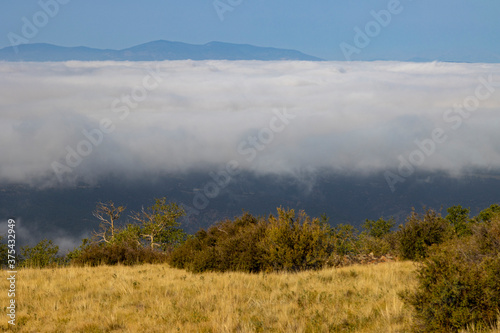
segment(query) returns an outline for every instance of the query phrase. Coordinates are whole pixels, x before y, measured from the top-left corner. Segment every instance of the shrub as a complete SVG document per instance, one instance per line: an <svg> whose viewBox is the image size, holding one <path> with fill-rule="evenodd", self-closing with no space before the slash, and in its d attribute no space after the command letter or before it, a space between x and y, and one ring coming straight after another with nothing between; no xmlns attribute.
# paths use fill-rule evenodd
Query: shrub
<svg viewBox="0 0 500 333"><path fill-rule="evenodd" d="M33 247L25 246L21 248L21 259L22 257L21 266L23 267L38 268L42 268L57 265L61 259L56 256L60 248L50 240L44 239L34 246Z"/></svg>
<svg viewBox="0 0 500 333"><path fill-rule="evenodd" d="M478 224L473 227L474 236L472 239L474 243L473 245L481 254L490 255L494 255L500 252L500 216L496 216L492 221Z"/></svg>
<svg viewBox="0 0 500 333"><path fill-rule="evenodd" d="M373 255L377 256L381 256L392 252L391 245L388 240L384 238L380 238L369 236L365 234L361 234L359 237L360 251L365 254L373 253Z"/></svg>
<svg viewBox="0 0 500 333"><path fill-rule="evenodd" d="M226 220L218 223L206 230L201 230L172 252L169 261L173 267L182 268L195 272L212 271L236 271L253 272L279 270L292 271L321 268L325 264L333 249L331 238L330 229L326 222L311 218L301 211L296 217L294 210L286 210L279 208L277 218L271 215L268 220L253 217L250 213L245 213L240 217L233 220Z"/></svg>
<svg viewBox="0 0 500 333"><path fill-rule="evenodd" d="M261 269L263 257L263 250L259 247L259 243L263 238L265 234L266 226L265 220L253 217L251 214L244 214L242 217L238 218L233 222L227 221L219 226L220 235L216 250L220 268L224 271L228 270L232 270L250 272L257 272Z"/></svg>
<svg viewBox="0 0 500 333"><path fill-rule="evenodd" d="M391 229L395 226L395 222L393 218L386 220L382 219L384 218L380 218L376 221L367 219L363 225L364 232L369 236L377 238L382 238L391 232Z"/></svg>
<svg viewBox="0 0 500 333"><path fill-rule="evenodd" d="M380 256L389 253L394 252L395 248L393 240L393 235L390 230L394 227L395 223L394 219L385 220L381 218L376 221L372 220L366 220L362 227L364 229L359 238L359 248L364 254L372 253L376 256Z"/></svg>
<svg viewBox="0 0 500 333"><path fill-rule="evenodd" d="M434 244L440 244L451 237L451 231L449 223L433 210L428 209L422 216L413 211L407 220L404 226L400 226L397 234L398 242L398 252L402 259L415 260L419 260L427 257L427 252L429 247Z"/></svg>
<svg viewBox="0 0 500 333"><path fill-rule="evenodd" d="M115 264L132 265L146 263L162 263L167 261L167 255L163 252L140 246L135 242L116 242L112 243L93 243L81 249L79 253L72 258L72 263L76 265L88 265L92 266L105 265L117 265Z"/></svg>
<svg viewBox="0 0 500 333"><path fill-rule="evenodd" d="M331 233L330 228L325 222L316 218L312 219L302 211L296 216L294 210L285 210L278 207L278 217L270 216L264 238L261 242L261 246L264 250L264 266L266 270L275 270L296 271L308 269L318 269L324 266L333 250Z"/></svg>
<svg viewBox="0 0 500 333"><path fill-rule="evenodd" d="M360 245L357 233L358 233L357 229L351 225L347 224L339 224L331 230L331 241L333 245L333 249L336 254L341 256L348 255L358 254L360 250Z"/></svg>
<svg viewBox="0 0 500 333"><path fill-rule="evenodd" d="M194 272L213 271L233 271L256 272L261 271L263 253L258 244L263 237L266 229L266 224L263 219L257 218L248 213L244 213L242 216L231 220L222 221L210 227L207 231L203 230L198 231L194 236L187 239L185 243L172 251L169 262L172 266L189 270Z"/></svg>
<svg viewBox="0 0 500 333"><path fill-rule="evenodd" d="M494 218L500 216L500 205L496 204L494 204L480 212L477 217L475 217L473 221L481 223L482 222L486 222L490 221Z"/></svg>
<svg viewBox="0 0 500 333"><path fill-rule="evenodd" d="M7 245L3 240L4 240L4 236L0 236L0 264L1 268L7 267L9 258L8 256L9 252L8 253L9 249Z"/></svg>
<svg viewBox="0 0 500 333"><path fill-rule="evenodd" d="M455 206L447 208L448 215L444 218L448 221L452 228L452 230L457 237L461 237L466 236L471 234L471 222L469 217L470 209L463 208L459 205Z"/></svg>
<svg viewBox="0 0 500 333"><path fill-rule="evenodd" d="M408 291L402 296L405 302L413 306L415 310L415 331L422 332L449 331L456 331L472 326L478 329L487 329L493 325L497 318L500 307L500 248L500 219L472 228L473 235L465 238L449 240L440 246L434 246L429 250L428 257L421 265L418 272L418 285L417 290L412 292ZM488 240L485 247L484 240Z"/></svg>
<svg viewBox="0 0 500 333"><path fill-rule="evenodd" d="M84 238L83 240L82 238L82 244L77 248L75 248L67 253L64 258L64 262L65 264L69 264L74 263L77 259L82 253L82 252L93 244L89 238Z"/></svg>
<svg viewBox="0 0 500 333"><path fill-rule="evenodd" d="M211 264L215 263L215 253L213 249L214 242L206 242L207 232L201 228L193 237L188 237L184 244L173 250L168 261L170 265L176 268L183 269L194 272L202 272L206 270L211 270L215 268L215 266ZM210 256L206 257L208 253Z"/></svg>

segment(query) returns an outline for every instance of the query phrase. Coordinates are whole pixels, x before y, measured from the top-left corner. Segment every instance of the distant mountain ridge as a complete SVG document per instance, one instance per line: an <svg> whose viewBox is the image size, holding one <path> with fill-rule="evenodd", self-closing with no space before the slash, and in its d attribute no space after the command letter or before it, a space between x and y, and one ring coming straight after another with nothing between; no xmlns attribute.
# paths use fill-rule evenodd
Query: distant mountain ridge
<svg viewBox="0 0 500 333"><path fill-rule="evenodd" d="M28 44L22 44L15 47L7 47L0 49L0 60L9 61L33 61L33 62L78 60L83 61L150 61L173 60L261 60L265 61L276 60L289 60L322 61L322 59L294 50L255 46L246 44L236 44L220 42L211 42L203 45L199 45L177 42L158 40L119 50L90 48L82 46L78 47L65 47L42 43Z"/></svg>

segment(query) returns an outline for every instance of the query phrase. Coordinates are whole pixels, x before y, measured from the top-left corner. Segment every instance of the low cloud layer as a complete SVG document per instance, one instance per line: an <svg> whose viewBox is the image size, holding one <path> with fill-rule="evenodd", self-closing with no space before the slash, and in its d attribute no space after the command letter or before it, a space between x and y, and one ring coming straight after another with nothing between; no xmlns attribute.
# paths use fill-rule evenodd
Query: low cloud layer
<svg viewBox="0 0 500 333"><path fill-rule="evenodd" d="M130 179L173 172L219 168L235 168L262 174L297 174L326 169L344 173L366 173L400 169L405 163L420 171L444 171L457 174L470 169L500 170L500 64L484 64L367 62L353 63L331 62L171 61L157 63L119 62L0 63L0 182L23 183L41 187L67 185L80 181L93 183L112 175Z"/></svg>

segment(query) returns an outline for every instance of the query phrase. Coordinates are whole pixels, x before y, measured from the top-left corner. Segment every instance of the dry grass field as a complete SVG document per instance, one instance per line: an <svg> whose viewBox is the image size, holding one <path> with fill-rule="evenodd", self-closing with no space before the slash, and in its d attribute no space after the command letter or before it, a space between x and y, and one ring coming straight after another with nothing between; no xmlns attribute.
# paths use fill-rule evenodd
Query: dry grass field
<svg viewBox="0 0 500 333"><path fill-rule="evenodd" d="M90 268L26 269L18 271L16 300L18 304L16 330L20 332L345 332L406 332L411 321L411 311L405 307L397 295L399 291L415 285L414 275L415 265L409 261L365 266L354 266L338 269L329 269L291 274L280 273L273 274L217 273L193 274L164 265L123 266ZM1 304L8 304L7 292L0 293ZM0 327L4 331L9 328L6 315Z"/></svg>

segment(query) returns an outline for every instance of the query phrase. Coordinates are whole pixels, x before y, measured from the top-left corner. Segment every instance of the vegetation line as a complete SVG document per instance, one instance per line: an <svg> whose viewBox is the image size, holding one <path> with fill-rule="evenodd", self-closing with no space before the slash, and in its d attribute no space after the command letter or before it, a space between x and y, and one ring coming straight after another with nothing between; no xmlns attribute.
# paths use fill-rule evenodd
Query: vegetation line
<svg viewBox="0 0 500 333"><path fill-rule="evenodd" d="M341 331L379 331L384 325L391 330L412 330L417 332L498 330L500 306L500 205L495 204L471 218L469 209L459 206L450 207L445 217L430 209L419 215L414 210L396 230L393 219L366 220L360 232L350 225L331 226L327 217L312 218L302 211L278 208L277 213L266 218L244 213L239 217L218 222L206 230L200 230L194 235L185 234L178 221L185 213L180 206L162 198L156 199L153 206L131 214L131 223L123 224L118 223L126 208L112 203L98 203L94 215L101 223L90 239L84 239L80 247L63 256L58 256L58 247L50 240L43 240L35 246L22 248L19 261L23 270L20 295L32 295L19 301L21 314L30 309L51 306L42 301L41 290L34 290L32 286L41 285L40 278L59 280L58 284L48 287L61 298L53 304L58 322L54 330L107 331L116 329L133 331L131 323L113 315L98 324L87 322L84 313L99 311L107 304L130 318L130 307L144 311L145 318L187 330L214 332L231 331L302 331L306 332ZM41 323L40 314L19 316L20 327L23 321L35 327ZM87 289L100 279L104 290ZM7 244L0 245L3 261L7 258ZM65 312L76 303L80 309ZM353 265L359 263L374 264L387 262L383 265ZM73 282L59 281L71 277L75 278ZM208 291L207 279L215 291ZM58 271L39 269L61 267Z"/></svg>

